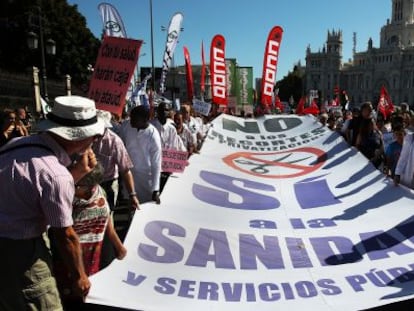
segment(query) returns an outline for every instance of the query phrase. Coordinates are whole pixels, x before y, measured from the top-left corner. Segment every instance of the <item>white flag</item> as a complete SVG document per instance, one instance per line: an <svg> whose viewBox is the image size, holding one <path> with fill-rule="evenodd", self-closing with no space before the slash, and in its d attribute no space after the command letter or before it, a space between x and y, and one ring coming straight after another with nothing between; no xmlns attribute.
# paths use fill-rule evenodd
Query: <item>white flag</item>
<svg viewBox="0 0 414 311"><path fill-rule="evenodd" d="M165 92L165 86L166 76L169 70L174 51L177 44L180 32L183 19L183 15L180 13L176 13L172 18L169 25L167 37L166 41L166 45L163 59L163 63L162 74L160 84L160 92L163 93Z"/></svg>
<svg viewBox="0 0 414 311"><path fill-rule="evenodd" d="M108 3L101 3L98 5L98 9L100 12L105 32L106 35L114 37L122 37L126 38L127 36L125 28L121 17L116 8L112 5Z"/></svg>

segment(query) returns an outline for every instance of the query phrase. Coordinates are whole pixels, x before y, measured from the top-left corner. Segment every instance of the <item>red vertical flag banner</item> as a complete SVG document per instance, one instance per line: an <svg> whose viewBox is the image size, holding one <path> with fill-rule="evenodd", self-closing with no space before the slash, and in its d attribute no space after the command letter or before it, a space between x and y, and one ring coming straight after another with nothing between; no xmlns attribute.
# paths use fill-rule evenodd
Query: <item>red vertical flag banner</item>
<svg viewBox="0 0 414 311"><path fill-rule="evenodd" d="M187 47L184 46L184 54L186 69L186 74L187 88L188 100L191 102L193 100L194 94L193 77L191 64L190 55Z"/></svg>
<svg viewBox="0 0 414 311"><path fill-rule="evenodd" d="M272 97L276 80L276 76L278 60L279 56L279 50L282 38L283 30L280 26L275 26L270 31L267 39L264 57L262 78L261 97L261 101L262 105L269 106L272 104Z"/></svg>
<svg viewBox="0 0 414 311"><path fill-rule="evenodd" d="M296 114L299 115L304 115L305 113L305 107L306 97L304 96L302 96L299 101L296 109Z"/></svg>
<svg viewBox="0 0 414 311"><path fill-rule="evenodd" d="M201 48L201 55L202 61L201 74L201 78L200 85L202 97L204 95L205 91L205 73L206 69L205 60L204 49L204 45L202 41Z"/></svg>
<svg viewBox="0 0 414 311"><path fill-rule="evenodd" d="M225 38L221 35L215 35L212 40L211 44L210 53L210 71L211 77L212 99L213 103L221 105L227 105L226 69L225 58Z"/></svg>
<svg viewBox="0 0 414 311"><path fill-rule="evenodd" d="M380 90L380 96L377 108L378 113L380 113L383 115L384 119L388 119L394 110L394 106L389 95L387 90L385 86L383 85Z"/></svg>
<svg viewBox="0 0 414 311"><path fill-rule="evenodd" d="M98 109L106 110L121 116L125 103L125 98L129 85L132 76L137 63L142 42L141 40L125 39L127 38L105 36L101 45L90 84L88 97L94 100Z"/></svg>

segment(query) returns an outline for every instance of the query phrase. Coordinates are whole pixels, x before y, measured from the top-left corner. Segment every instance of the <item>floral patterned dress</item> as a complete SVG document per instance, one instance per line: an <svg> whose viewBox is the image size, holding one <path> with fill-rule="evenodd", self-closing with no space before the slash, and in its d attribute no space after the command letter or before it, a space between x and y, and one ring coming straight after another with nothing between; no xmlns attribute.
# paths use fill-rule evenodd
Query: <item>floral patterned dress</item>
<svg viewBox="0 0 414 311"><path fill-rule="evenodd" d="M74 222L73 227L77 234L78 234L81 245L85 270L89 276L99 271L100 262L103 239L110 215L109 203L107 202L105 192L102 187L97 186L90 199L87 200L76 198L73 203L73 212L72 216Z"/></svg>

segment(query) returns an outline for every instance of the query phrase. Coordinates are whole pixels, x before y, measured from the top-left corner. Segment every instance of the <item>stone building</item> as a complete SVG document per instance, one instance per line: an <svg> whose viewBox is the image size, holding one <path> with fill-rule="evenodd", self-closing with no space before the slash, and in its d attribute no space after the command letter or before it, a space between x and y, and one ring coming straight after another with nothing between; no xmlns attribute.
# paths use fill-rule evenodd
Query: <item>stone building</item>
<svg viewBox="0 0 414 311"><path fill-rule="evenodd" d="M342 31L328 31L326 44L321 51L312 52L308 46L306 53L305 80L306 93L313 89L318 90L322 100L328 100L332 99L335 86L347 91L351 102L358 103L369 100L375 104L378 100L381 86L385 85L395 105L405 101L413 107L414 103L414 0L392 0L392 10L391 17L381 29L380 34L380 47L374 47L371 38L368 42L367 50L362 52L354 52L352 59L345 63L342 60Z"/></svg>

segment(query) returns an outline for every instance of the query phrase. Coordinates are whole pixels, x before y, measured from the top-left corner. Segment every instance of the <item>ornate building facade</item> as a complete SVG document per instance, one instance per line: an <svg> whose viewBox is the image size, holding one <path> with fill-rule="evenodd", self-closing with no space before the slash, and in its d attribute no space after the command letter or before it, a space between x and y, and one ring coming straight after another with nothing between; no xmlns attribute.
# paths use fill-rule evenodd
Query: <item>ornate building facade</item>
<svg viewBox="0 0 414 311"><path fill-rule="evenodd" d="M326 44L320 52L312 52L308 46L306 53L305 80L306 94L311 90L318 90L322 100L330 100L333 96L333 91L336 86L348 93L351 102L358 103L368 100L375 104L378 100L381 86L385 85L395 105L405 101L413 107L414 103L414 0L392 0L392 12L391 17L381 29L380 36L380 44L379 48L373 47L372 39L369 39L366 51L353 53L353 58L346 63L342 63L342 31L328 31Z"/></svg>

